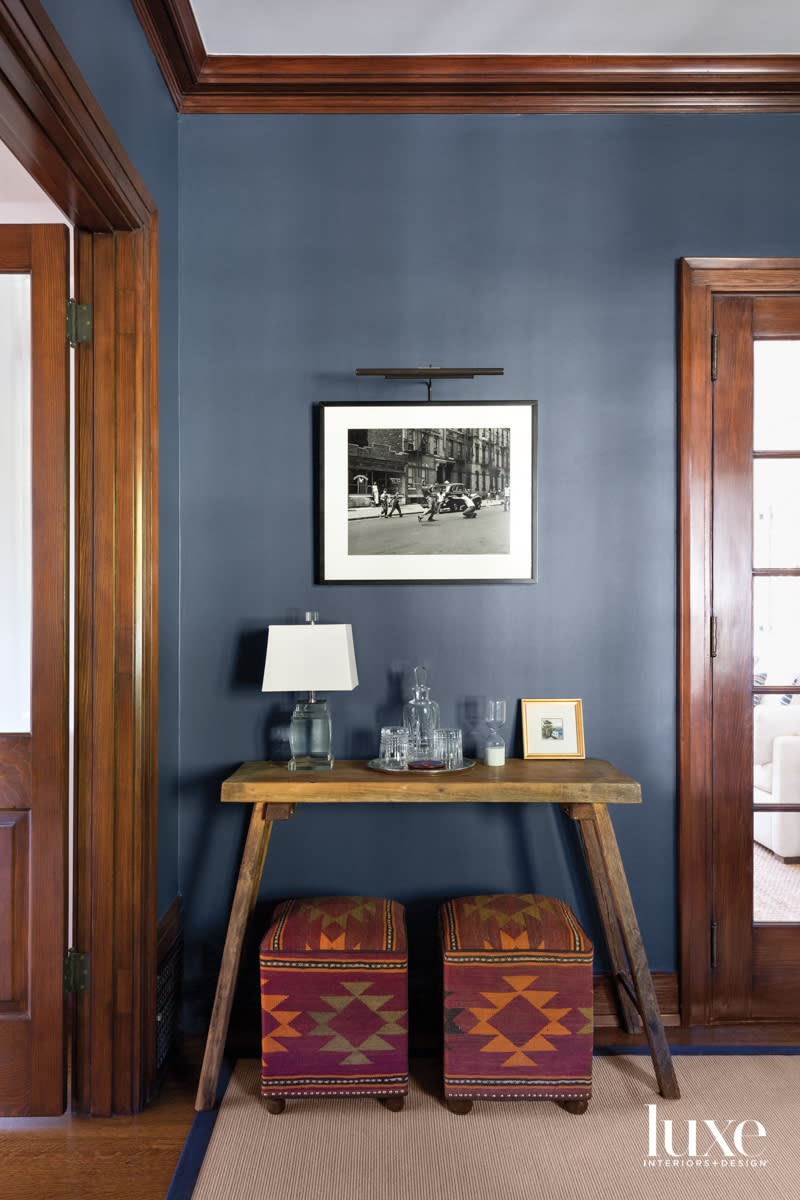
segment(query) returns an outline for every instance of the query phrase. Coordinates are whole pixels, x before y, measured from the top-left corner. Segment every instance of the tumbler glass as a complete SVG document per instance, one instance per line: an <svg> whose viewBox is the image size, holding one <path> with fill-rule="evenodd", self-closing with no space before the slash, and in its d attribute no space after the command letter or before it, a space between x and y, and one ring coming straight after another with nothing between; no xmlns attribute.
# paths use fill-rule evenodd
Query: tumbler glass
<svg viewBox="0 0 800 1200"><path fill-rule="evenodd" d="M460 769L463 765L462 734L461 729L435 729L433 733L433 758L444 762L445 769L450 770Z"/></svg>
<svg viewBox="0 0 800 1200"><path fill-rule="evenodd" d="M409 737L409 730L404 726L390 726L381 728L379 756L379 764L386 769L395 770L406 770L408 765Z"/></svg>

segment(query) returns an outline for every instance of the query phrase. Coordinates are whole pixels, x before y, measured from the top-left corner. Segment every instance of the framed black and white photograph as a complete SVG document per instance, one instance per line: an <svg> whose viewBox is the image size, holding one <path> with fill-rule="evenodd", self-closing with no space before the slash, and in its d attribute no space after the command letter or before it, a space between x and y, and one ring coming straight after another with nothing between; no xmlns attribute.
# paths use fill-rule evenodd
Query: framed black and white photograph
<svg viewBox="0 0 800 1200"><path fill-rule="evenodd" d="M536 404L527 402L339 404L320 404L320 525L319 582L536 581Z"/></svg>
<svg viewBox="0 0 800 1200"><path fill-rule="evenodd" d="M585 758L585 752L582 712L582 703L580 699L523 699L521 703L523 740L523 755L524 759L545 758Z"/></svg>

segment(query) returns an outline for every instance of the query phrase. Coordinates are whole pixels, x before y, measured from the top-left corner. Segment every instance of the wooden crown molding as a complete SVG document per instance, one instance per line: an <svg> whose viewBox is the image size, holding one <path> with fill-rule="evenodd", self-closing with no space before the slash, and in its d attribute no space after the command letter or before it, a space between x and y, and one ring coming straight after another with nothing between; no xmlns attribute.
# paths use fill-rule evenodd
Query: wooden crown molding
<svg viewBox="0 0 800 1200"><path fill-rule="evenodd" d="M189 0L132 0L133 7L146 35L177 110L182 113L184 97L196 89L201 70L207 58L205 48Z"/></svg>
<svg viewBox="0 0 800 1200"><path fill-rule="evenodd" d="M189 0L131 0L179 113L683 113L800 112L800 55L704 56L433 55L429 56L246 56L206 54Z"/></svg>

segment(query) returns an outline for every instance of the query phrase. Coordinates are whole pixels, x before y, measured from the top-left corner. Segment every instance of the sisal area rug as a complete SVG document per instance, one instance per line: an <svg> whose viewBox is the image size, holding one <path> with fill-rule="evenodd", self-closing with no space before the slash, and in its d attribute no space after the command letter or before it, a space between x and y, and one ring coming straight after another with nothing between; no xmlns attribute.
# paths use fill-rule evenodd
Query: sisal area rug
<svg viewBox="0 0 800 1200"><path fill-rule="evenodd" d="M800 921L800 864L785 863L768 849L754 842L754 921Z"/></svg>
<svg viewBox="0 0 800 1200"><path fill-rule="evenodd" d="M185 1193L171 1187L168 1200L388 1200L684 1200L797 1200L800 1190L800 1055L748 1054L681 1055L675 1061L683 1099L667 1102L657 1094L649 1056L597 1056L594 1061L593 1097L585 1115L570 1115L551 1102L477 1102L468 1116L451 1115L439 1098L437 1063L428 1059L413 1065L411 1092L401 1113L392 1113L374 1099L290 1101L281 1116L268 1115L259 1102L259 1062L240 1060L229 1083L198 1176Z"/></svg>

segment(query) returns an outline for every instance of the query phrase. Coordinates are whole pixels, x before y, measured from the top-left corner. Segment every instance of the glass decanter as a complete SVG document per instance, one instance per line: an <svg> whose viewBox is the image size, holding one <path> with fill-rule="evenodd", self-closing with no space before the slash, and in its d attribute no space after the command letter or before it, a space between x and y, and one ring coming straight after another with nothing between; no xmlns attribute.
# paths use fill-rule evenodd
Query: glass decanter
<svg viewBox="0 0 800 1200"><path fill-rule="evenodd" d="M427 683L427 670L419 666L414 669L415 684L413 697L403 706L403 723L409 730L409 756L418 759L430 759L433 754L433 730L439 727L440 716L438 703L430 698L430 689Z"/></svg>
<svg viewBox="0 0 800 1200"><path fill-rule="evenodd" d="M486 721L489 731L486 741L485 762L486 766L503 766L505 762L505 741L498 731L506 723L506 700L493 698L486 701Z"/></svg>

